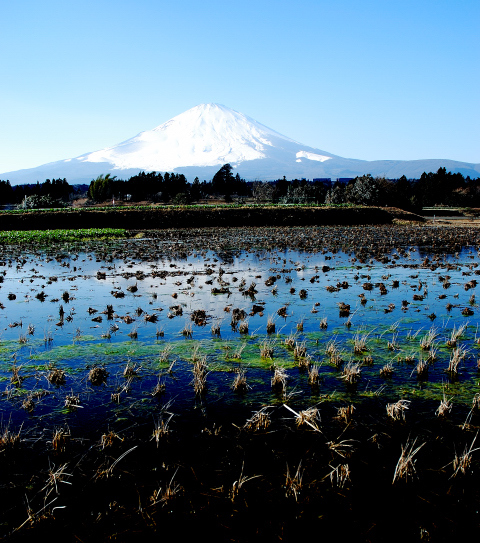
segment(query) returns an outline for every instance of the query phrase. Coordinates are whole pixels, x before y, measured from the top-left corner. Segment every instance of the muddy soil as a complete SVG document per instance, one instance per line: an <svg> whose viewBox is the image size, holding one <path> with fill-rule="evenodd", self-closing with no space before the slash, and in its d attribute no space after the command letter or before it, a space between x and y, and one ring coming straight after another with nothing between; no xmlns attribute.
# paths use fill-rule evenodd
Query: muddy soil
<svg viewBox="0 0 480 543"><path fill-rule="evenodd" d="M114 209L106 211L99 211L95 209L76 209L53 211L43 211L23 213L0 213L0 230L12 230L100 228L126 228L151 229L201 227L283 226L332 225L343 225L392 224L395 220L423 222L423 217L395 208L362 207L328 208L281 206L233 207L158 207L147 209Z"/></svg>

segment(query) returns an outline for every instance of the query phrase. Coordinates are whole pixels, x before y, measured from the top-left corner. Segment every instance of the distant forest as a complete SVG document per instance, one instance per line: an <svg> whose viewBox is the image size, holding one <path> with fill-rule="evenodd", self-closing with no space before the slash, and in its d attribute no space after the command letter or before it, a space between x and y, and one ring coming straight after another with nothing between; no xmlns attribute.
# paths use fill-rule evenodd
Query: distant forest
<svg viewBox="0 0 480 543"><path fill-rule="evenodd" d="M26 208L67 207L75 198L88 197L90 203L99 203L112 200L137 202L148 201L159 203L188 204L207 199L221 199L227 202L252 201L261 203L307 204L345 204L393 206L416 212L426 206L443 205L465 207L480 207L480 178L472 179L459 173L449 173L442 167L435 173L423 173L420 179L408 179L404 176L399 179L389 179L368 175L333 182L329 179L316 179L312 181L303 179L288 180L284 177L275 181L245 181L238 173L234 175L230 164L224 164L210 181L201 181L197 178L190 184L183 174L170 173L142 172L123 181L109 174L100 176L88 185L70 185L66 179L48 179L42 183L11 186L9 181L0 181L0 205L5 206L9 205Z"/></svg>

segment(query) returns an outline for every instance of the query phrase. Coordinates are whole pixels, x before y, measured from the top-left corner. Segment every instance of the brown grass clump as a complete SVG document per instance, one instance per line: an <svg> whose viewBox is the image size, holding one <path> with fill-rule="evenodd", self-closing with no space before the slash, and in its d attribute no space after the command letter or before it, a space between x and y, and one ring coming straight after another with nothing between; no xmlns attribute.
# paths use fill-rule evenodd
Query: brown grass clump
<svg viewBox="0 0 480 543"><path fill-rule="evenodd" d="M338 346L339 344L336 338L335 338L328 341L326 347L326 352L325 350L326 355L331 357L339 352L339 348Z"/></svg>
<svg viewBox="0 0 480 543"><path fill-rule="evenodd" d="M195 324L199 326L203 326L206 324L207 316L206 311L202 309L197 309L196 311L195 309L191 315L191 319Z"/></svg>
<svg viewBox="0 0 480 543"><path fill-rule="evenodd" d="M453 405L452 401L447 399L444 393L441 401L439 406L436 411L436 416L439 417L445 417L452 409Z"/></svg>
<svg viewBox="0 0 480 543"><path fill-rule="evenodd" d="M260 345L260 353L262 358L269 359L273 359L274 357L274 344L272 341L264 340Z"/></svg>
<svg viewBox="0 0 480 543"><path fill-rule="evenodd" d="M240 308L234 308L232 312L231 325L232 329L236 329L238 322L242 321L247 318L247 314L245 310Z"/></svg>
<svg viewBox="0 0 480 543"><path fill-rule="evenodd" d="M410 401L402 399L392 404L387 404L386 407L388 417L396 421L405 420L405 412L409 407Z"/></svg>
<svg viewBox="0 0 480 543"><path fill-rule="evenodd" d="M250 286L242 292L246 296L248 296L253 299L255 298L255 294L259 293L258 292L256 289L256 284L255 282L251 282Z"/></svg>
<svg viewBox="0 0 480 543"><path fill-rule="evenodd" d="M451 348L453 348L457 346L457 342L459 338L463 335L467 327L468 323L465 323L457 329L455 325L451 333L450 338L446 341L446 345Z"/></svg>
<svg viewBox="0 0 480 543"><path fill-rule="evenodd" d="M123 376L127 379L130 379L134 377L138 377L139 373L139 367L134 363L130 363L130 360L125 367L123 372Z"/></svg>
<svg viewBox="0 0 480 543"><path fill-rule="evenodd" d="M335 486L339 488L343 488L347 482L351 480L350 477L350 470L348 464L339 464L335 467L329 464L331 471L327 475L331 482L332 486Z"/></svg>
<svg viewBox="0 0 480 543"><path fill-rule="evenodd" d="M307 355L306 342L305 340L301 342L295 342L294 355L295 358L305 358Z"/></svg>
<svg viewBox="0 0 480 543"><path fill-rule="evenodd" d="M243 473L244 468L244 464L242 462L242 467L240 477L234 482L230 491L230 498L233 503L238 496L244 484L253 479L260 477L260 475L256 475L248 477L244 476Z"/></svg>
<svg viewBox="0 0 480 543"><path fill-rule="evenodd" d="M472 454L480 449L480 448L473 448L476 440L478 436L478 431L470 446L465 446L463 454L459 456L456 453L452 463L454 471L451 477L455 477L460 474L467 475L471 468L472 460Z"/></svg>
<svg viewBox="0 0 480 543"><path fill-rule="evenodd" d="M453 349L449 362L448 368L446 369L447 373L454 375L458 374L458 369L460 364L465 358L467 354L467 350L462 345L461 347L457 347Z"/></svg>
<svg viewBox="0 0 480 543"><path fill-rule="evenodd" d="M152 394L153 397L158 397L165 393L166 387L165 383L162 381L160 377L159 377L155 386L151 394Z"/></svg>
<svg viewBox="0 0 480 543"><path fill-rule="evenodd" d="M239 328L239 333L242 334L248 334L249 330L249 326L248 321L244 321L240 323Z"/></svg>
<svg viewBox="0 0 480 543"><path fill-rule="evenodd" d="M299 427L306 425L313 426L318 431L318 422L320 422L320 410L316 407L312 407L305 410L300 410L295 419L296 426Z"/></svg>
<svg viewBox="0 0 480 543"><path fill-rule="evenodd" d="M337 408L337 414L334 418L337 420L342 421L346 424L349 424L352 420L355 409L354 405L350 404L352 405L344 406Z"/></svg>
<svg viewBox="0 0 480 543"><path fill-rule="evenodd" d="M259 410L255 412L251 418L247 420L245 424L242 429L249 431L254 431L265 430L269 427L271 423L271 419L270 414L268 411L269 407L264 407Z"/></svg>
<svg viewBox="0 0 480 543"><path fill-rule="evenodd" d="M348 317L350 314L350 305L343 302L341 302L337 304L339 309L339 316L342 317Z"/></svg>
<svg viewBox="0 0 480 543"><path fill-rule="evenodd" d="M296 334L290 334L289 336L285 338L285 346L290 349L294 349L296 342Z"/></svg>
<svg viewBox="0 0 480 543"><path fill-rule="evenodd" d="M308 382L310 386L314 387L318 387L320 383L319 366L314 364L313 364L308 367Z"/></svg>
<svg viewBox="0 0 480 543"><path fill-rule="evenodd" d="M419 360L416 366L416 371L418 379L423 380L424 380L428 379L428 375L429 365L426 361L422 360Z"/></svg>
<svg viewBox="0 0 480 543"><path fill-rule="evenodd" d="M72 390L71 394L66 396L65 401L65 405L64 403L65 408L70 409L75 409L79 407L81 407L80 402L80 398L78 395L74 395L73 391Z"/></svg>
<svg viewBox="0 0 480 543"><path fill-rule="evenodd" d="M398 334L393 334L392 339L391 341L388 341L387 345L388 349L394 351L394 350L398 350L400 347L400 346L397 340L398 336Z"/></svg>
<svg viewBox="0 0 480 543"><path fill-rule="evenodd" d="M306 425L310 426L314 431L321 432L318 426L318 422L320 422L320 413L317 407L313 407L299 412L298 413L284 402L283 406L288 410L295 415L295 422L297 427L301 426Z"/></svg>
<svg viewBox="0 0 480 543"><path fill-rule="evenodd" d="M344 362L342 353L339 349L339 344L336 338L335 338L328 341L326 347L326 352L325 350L326 355L330 357L330 363L338 369Z"/></svg>
<svg viewBox="0 0 480 543"><path fill-rule="evenodd" d="M328 328L328 324L327 317L323 317L320 322L319 327L324 330Z"/></svg>
<svg viewBox="0 0 480 543"><path fill-rule="evenodd" d="M155 439L158 448L161 439L167 436L170 432L169 424L173 416L173 413L170 413L168 418L165 420L162 415L155 424L152 437L152 440Z"/></svg>
<svg viewBox="0 0 480 543"><path fill-rule="evenodd" d="M335 440L333 440L326 443L327 447L329 448L331 452L337 454L343 458L347 458L351 456L354 451L354 444L355 440L351 439L340 440L338 438Z"/></svg>
<svg viewBox="0 0 480 543"><path fill-rule="evenodd" d="M52 384L57 386L61 386L64 385L66 380L65 373L63 370L56 368L50 370L49 374L47 376L47 380Z"/></svg>
<svg viewBox="0 0 480 543"><path fill-rule="evenodd" d="M10 378L10 381L14 386L19 387L24 379L24 378L20 373L21 366L17 366L15 363L12 368L12 374Z"/></svg>
<svg viewBox="0 0 480 543"><path fill-rule="evenodd" d="M173 350L173 345L169 344L166 344L160 353L159 358L159 363L168 363L169 359L170 356Z"/></svg>
<svg viewBox="0 0 480 543"><path fill-rule="evenodd" d="M425 444L424 443L416 447L416 439L412 441L408 440L405 446L401 445L401 454L396 466L393 479L392 484L403 479L406 483L416 475L416 471L415 467L416 459L413 458Z"/></svg>
<svg viewBox="0 0 480 543"><path fill-rule="evenodd" d="M330 362L335 368L339 369L342 365L344 362L344 360L341 353L339 352L338 352L330 356Z"/></svg>
<svg viewBox="0 0 480 543"><path fill-rule="evenodd" d="M267 334L271 334L275 333L275 324L273 316L269 315L267 321Z"/></svg>
<svg viewBox="0 0 480 543"><path fill-rule="evenodd" d="M174 479L177 473L178 467L173 476L165 488L161 487L154 491L153 495L150 497L151 505L155 505L159 504L163 507L170 504L174 500L181 495L183 491L183 487L179 484L174 482Z"/></svg>
<svg viewBox="0 0 480 543"><path fill-rule="evenodd" d="M105 463L97 469L96 475L96 479L108 478L112 475L115 468L118 464L124 458L138 447L136 444L135 446L121 454L108 468L103 469L105 465Z"/></svg>
<svg viewBox="0 0 480 543"><path fill-rule="evenodd" d="M54 431L52 441L52 446L55 453L58 454L64 453L71 439L71 435L69 427L65 425L65 427L56 428Z"/></svg>
<svg viewBox="0 0 480 543"><path fill-rule="evenodd" d="M354 337L354 354L359 355L360 355L369 350L367 344L369 334L364 334L360 335L358 332Z"/></svg>
<svg viewBox="0 0 480 543"><path fill-rule="evenodd" d="M134 326L131 331L127 334L131 339L138 339L138 327Z"/></svg>
<svg viewBox="0 0 480 543"><path fill-rule="evenodd" d="M241 369L237 369L235 372L235 377L231 386L232 389L237 392L246 392L250 387L247 382L246 378L246 374L245 370Z"/></svg>
<svg viewBox="0 0 480 543"><path fill-rule="evenodd" d="M399 362L404 362L407 364L413 364L415 361L415 356L412 352L411 354L407 354L402 357L400 357L398 358Z"/></svg>
<svg viewBox="0 0 480 543"><path fill-rule="evenodd" d="M437 359L437 351L438 351L437 347L433 346L432 346L427 355L427 363L434 363Z"/></svg>
<svg viewBox="0 0 480 543"><path fill-rule="evenodd" d="M283 393L284 395L286 388L286 384L288 376L285 369L274 364L274 373L271 379L271 384L272 388Z"/></svg>
<svg viewBox="0 0 480 543"><path fill-rule="evenodd" d="M34 411L35 405L32 395L30 393L22 402L22 408L28 412L30 413Z"/></svg>
<svg viewBox="0 0 480 543"><path fill-rule="evenodd" d="M184 327L181 332L181 333L185 338L190 339L192 338L193 332L192 324L190 323L185 323Z"/></svg>
<svg viewBox="0 0 480 543"><path fill-rule="evenodd" d="M239 346L236 349L232 354L231 357L232 359L241 360L243 351L244 350L246 346L245 343L244 343Z"/></svg>
<svg viewBox="0 0 480 543"><path fill-rule="evenodd" d="M89 370L88 379L93 386L99 386L105 383L109 374L107 370L103 367L96 366Z"/></svg>
<svg viewBox="0 0 480 543"><path fill-rule="evenodd" d="M20 437L22 429L21 426L17 434L9 430L9 424L0 428L0 452L7 450L11 450L17 448L20 442Z"/></svg>
<svg viewBox="0 0 480 543"><path fill-rule="evenodd" d="M296 502L297 500L302 488L302 481L304 470L301 469L301 460L293 477L290 472L288 464L287 463L287 468L285 484L285 496L288 497L293 496Z"/></svg>
<svg viewBox="0 0 480 543"><path fill-rule="evenodd" d="M423 350L428 351L434 346L434 342L438 335L437 329L433 326L420 340L420 348Z"/></svg>
<svg viewBox="0 0 480 543"><path fill-rule="evenodd" d="M211 331L212 335L219 336L221 335L221 322L222 321L218 320L211 324Z"/></svg>
<svg viewBox="0 0 480 543"><path fill-rule="evenodd" d="M100 441L100 446L101 444L102 449L113 447L114 444L116 440L123 442L123 438L122 438L112 430L110 430L106 433L102 434Z"/></svg>
<svg viewBox="0 0 480 543"><path fill-rule="evenodd" d="M392 376L394 372L394 368L392 363L386 363L379 371L379 373L381 377L388 378L392 377Z"/></svg>
<svg viewBox="0 0 480 543"><path fill-rule="evenodd" d="M208 372L207 360L206 356L202 356L194 361L192 371L194 376L192 382L196 396L201 395L205 393L207 388L207 381L206 383Z"/></svg>
<svg viewBox="0 0 480 543"><path fill-rule="evenodd" d="M340 378L344 381L349 385L354 385L360 380L361 376L361 367L359 363L349 362L343 369Z"/></svg>

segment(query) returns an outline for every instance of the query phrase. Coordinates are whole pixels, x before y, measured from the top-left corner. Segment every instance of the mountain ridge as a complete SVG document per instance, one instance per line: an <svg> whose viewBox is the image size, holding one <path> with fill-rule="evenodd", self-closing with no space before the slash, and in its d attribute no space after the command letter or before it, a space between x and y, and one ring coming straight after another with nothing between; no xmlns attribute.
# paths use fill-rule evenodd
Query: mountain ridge
<svg viewBox="0 0 480 543"><path fill-rule="evenodd" d="M369 173L375 176L419 178L423 172L436 171L443 166L449 171L472 177L480 177L480 164L476 164L444 159L429 159L409 161L391 160L367 161L341 157L325 151L307 146L287 137L249 117L223 105L209 103L196 106L151 129L143 132L114 146L83 154L77 157L49 163L33 168L0 174L0 179L9 179L12 184L31 183L48 178L66 178L71 183L85 183L101 174L109 173L125 180L141 171L150 171L183 173L190 182L195 177L209 180L224 163L230 163L235 171L248 180L272 180L280 178L323 178L354 177Z"/></svg>

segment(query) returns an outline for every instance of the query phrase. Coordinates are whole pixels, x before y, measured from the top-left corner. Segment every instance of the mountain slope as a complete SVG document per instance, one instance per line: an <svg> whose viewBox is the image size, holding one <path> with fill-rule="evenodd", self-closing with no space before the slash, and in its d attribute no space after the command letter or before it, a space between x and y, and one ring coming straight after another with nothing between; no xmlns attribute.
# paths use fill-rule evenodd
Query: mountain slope
<svg viewBox="0 0 480 543"><path fill-rule="evenodd" d="M436 171L440 167L474 177L480 176L480 165L447 160L387 161L366 161L343 158L324 151L306 146L282 135L243 114L217 104L201 104L152 129L112 147L84 154L76 158L46 164L35 168L0 174L0 179L9 179L13 184L34 182L48 178L66 178L71 183L87 182L101 174L111 173L125 179L141 170L184 173L190 182L196 175L201 179L210 179L223 164L229 163L246 179L276 179L284 176L288 178L351 177L368 173L394 178L404 175L410 178L418 177L425 171Z"/></svg>

